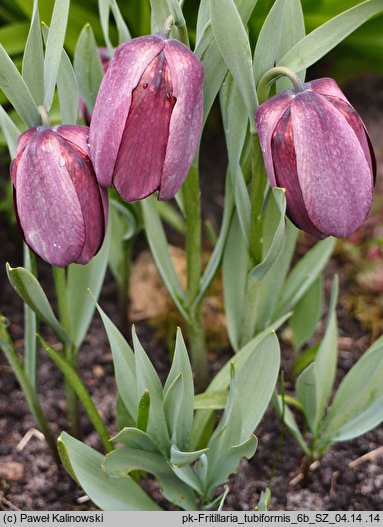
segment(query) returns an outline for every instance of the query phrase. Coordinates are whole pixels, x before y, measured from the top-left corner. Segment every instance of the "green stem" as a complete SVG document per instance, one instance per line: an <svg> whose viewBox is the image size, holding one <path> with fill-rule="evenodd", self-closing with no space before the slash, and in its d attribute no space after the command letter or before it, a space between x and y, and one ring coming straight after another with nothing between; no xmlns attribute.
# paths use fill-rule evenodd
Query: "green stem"
<svg viewBox="0 0 383 527"><path fill-rule="evenodd" d="M6 327L4 317L0 315L0 346L12 368L15 375L22 389L31 412L35 419L39 428L43 434L48 445L57 464L60 464L60 459L57 451L55 438L45 417L36 393L25 371L24 367L18 354L17 353Z"/></svg>
<svg viewBox="0 0 383 527"><path fill-rule="evenodd" d="M61 323L68 334L71 335L71 323L68 303L67 292L66 269L52 266L55 285L58 308ZM71 432L75 437L80 438L81 434L80 418L78 404L77 396L70 383L64 377L66 399L67 403L68 418ZM76 371L77 368L77 348L72 344L67 342L63 342L64 348L64 355L67 360Z"/></svg>
<svg viewBox="0 0 383 527"><path fill-rule="evenodd" d="M38 330L38 320L34 311L24 302L24 369L32 388L36 394L38 360L36 334ZM37 269L36 258L33 252L24 244L23 252L24 254L24 267L30 271L37 278Z"/></svg>
<svg viewBox="0 0 383 527"><path fill-rule="evenodd" d="M302 91L302 83L299 77L293 71L286 67L281 66L277 66L269 70L263 75L259 81L257 88L258 99L260 103L264 102L268 97L271 85L275 82L280 78L284 76L288 77L291 81L293 85L295 91Z"/></svg>
<svg viewBox="0 0 383 527"><path fill-rule="evenodd" d="M247 279L246 289L245 304L246 308L243 313L242 320L240 336L240 346L241 348L251 340L254 336L256 320L256 301L258 293L259 282L250 276L249 272Z"/></svg>
<svg viewBox="0 0 383 527"><path fill-rule="evenodd" d="M264 200L264 192L267 180L259 139L257 134L252 134L252 176L250 186L251 218L250 221L250 256L251 260L250 265L250 269L262 261L263 251L263 222L262 211Z"/></svg>
<svg viewBox="0 0 383 527"><path fill-rule="evenodd" d="M193 303L200 290L202 248L201 231L201 214L200 191L198 164L198 156L197 156L185 182L183 188L184 204L186 224L186 250L187 272L187 301L189 318L188 323L189 342L193 365L195 370L196 384L199 389L203 389L207 384L208 378L208 363L202 309L202 300L197 303Z"/></svg>
<svg viewBox="0 0 383 527"><path fill-rule="evenodd" d="M126 241L123 241L123 265L121 281L119 285L119 300L120 306L121 328L126 328L126 323L128 318L129 300L129 285L131 273L132 263L132 254L135 237L133 237Z"/></svg>
<svg viewBox="0 0 383 527"><path fill-rule="evenodd" d="M79 376L71 364L43 339L39 337L42 344L48 355L51 359L58 367L62 372L68 383L81 402L91 422L98 434L107 453L113 451L113 446L109 438L109 434L87 390Z"/></svg>

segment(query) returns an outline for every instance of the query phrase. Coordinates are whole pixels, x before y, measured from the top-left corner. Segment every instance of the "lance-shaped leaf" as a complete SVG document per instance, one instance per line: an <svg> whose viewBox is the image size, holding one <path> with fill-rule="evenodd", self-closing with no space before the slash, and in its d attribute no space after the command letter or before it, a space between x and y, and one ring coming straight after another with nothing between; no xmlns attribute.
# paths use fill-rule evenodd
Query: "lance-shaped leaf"
<svg viewBox="0 0 383 527"><path fill-rule="evenodd" d="M104 457L93 449L67 434L63 431L58 440L58 447L61 458L66 469L71 476L75 478L93 502L103 510L122 511L150 511L154 510L157 511L161 509L143 490L137 483L130 478L118 479L111 478L106 475L102 468Z"/></svg>
<svg viewBox="0 0 383 527"><path fill-rule="evenodd" d="M366 0L335 17L310 33L296 44L278 61L278 65L285 66L297 72L301 71L315 63L332 49L356 29L373 16L383 10L383 0Z"/></svg>
<svg viewBox="0 0 383 527"><path fill-rule="evenodd" d="M38 111L37 106L29 89L21 75L1 44L0 45L0 88L4 93L19 115L28 126L31 127L41 124L41 117Z"/></svg>
<svg viewBox="0 0 383 527"><path fill-rule="evenodd" d="M36 314L41 319L45 321L56 333L62 341L70 342L70 338L55 316L48 300L39 282L31 272L22 267L12 268L8 263L6 267L8 278L14 288L19 295Z"/></svg>
<svg viewBox="0 0 383 527"><path fill-rule="evenodd" d="M333 442L337 441L348 440L363 434L379 424L383 419L383 385L381 381L383 373L383 347L381 337L355 364L343 379L336 393L330 410L324 422L322 439L324 443L328 441Z"/></svg>
<svg viewBox="0 0 383 527"><path fill-rule="evenodd" d="M238 85L247 109L251 131L254 127L254 116L257 105L257 98L252 68L252 60L249 40L240 15L236 6L233 0L210 0L210 12L212 29L219 50L228 68L231 72Z"/></svg>
<svg viewBox="0 0 383 527"><path fill-rule="evenodd" d="M170 501L182 508L188 510L196 510L195 497L192 489L177 478L171 469L166 459L159 454L148 452L144 452L140 449L126 448L122 448L114 451L105 457L103 468L108 476L112 478L118 478L117 481L123 482L125 478L129 478L129 474L133 471L137 470L141 470L155 475L161 486L164 496Z"/></svg>
<svg viewBox="0 0 383 527"><path fill-rule="evenodd" d="M337 277L334 280L329 310L327 328L323 339L316 355L315 362L311 363L300 375L297 380L296 387L297 396L303 407L306 418L312 432L317 433L320 423L329 400L335 379L337 356L337 332L336 307L338 292L338 282Z"/></svg>
<svg viewBox="0 0 383 527"><path fill-rule="evenodd" d="M44 93L44 55L39 14L38 1L34 0L31 23L23 57L22 70L22 75L37 105L41 105L43 103Z"/></svg>
<svg viewBox="0 0 383 527"><path fill-rule="evenodd" d="M61 60L69 12L70 0L56 0L53 11L50 26L50 30L46 45L44 65L44 106L46 111L49 111L52 105L58 72Z"/></svg>
<svg viewBox="0 0 383 527"><path fill-rule="evenodd" d="M86 24L80 34L77 44L74 57L74 67L79 88L85 100L86 106L89 112L92 113L97 95L104 73L93 31L90 25Z"/></svg>

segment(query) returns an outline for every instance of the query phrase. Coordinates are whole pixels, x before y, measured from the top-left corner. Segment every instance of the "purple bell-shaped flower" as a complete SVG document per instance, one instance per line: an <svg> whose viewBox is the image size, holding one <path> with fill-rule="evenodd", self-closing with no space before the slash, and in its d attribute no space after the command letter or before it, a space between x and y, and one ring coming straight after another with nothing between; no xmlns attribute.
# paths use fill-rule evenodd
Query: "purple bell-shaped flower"
<svg viewBox="0 0 383 527"><path fill-rule="evenodd" d="M200 137L203 113L203 66L197 57L179 41L156 35L136 38L120 46L116 51L102 82L93 112L89 135L90 153L99 183L105 187L114 186L123 199L130 202L141 199L159 190L158 199L170 199L175 195L185 179L194 157Z"/></svg>
<svg viewBox="0 0 383 527"><path fill-rule="evenodd" d="M20 136L16 155L10 169L14 193L15 211L26 243L43 259L51 264L63 267L71 263L86 264L97 252L103 243L107 222L107 195L105 190L99 186L91 163L87 141L89 128L80 126L65 125L53 127L41 126L30 129Z"/></svg>
<svg viewBox="0 0 383 527"><path fill-rule="evenodd" d="M361 119L334 81L328 78L323 78L306 83L293 90L285 91L271 98L259 106L256 115L256 120L260 142L271 187L281 187L286 188L287 214L298 227L319 239L328 236L345 237L357 229L369 213L371 208L376 167L375 157L367 131Z"/></svg>

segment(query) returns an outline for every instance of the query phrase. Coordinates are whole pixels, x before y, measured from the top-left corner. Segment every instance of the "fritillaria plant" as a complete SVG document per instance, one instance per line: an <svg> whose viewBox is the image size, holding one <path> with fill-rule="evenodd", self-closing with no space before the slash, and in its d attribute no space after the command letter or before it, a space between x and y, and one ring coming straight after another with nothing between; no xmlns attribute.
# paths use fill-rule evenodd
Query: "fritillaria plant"
<svg viewBox="0 0 383 527"><path fill-rule="evenodd" d="M56 1L49 29L40 25L38 4L35 0L21 74L0 46L0 87L26 126L22 134L6 111L0 110L0 121L12 158L11 174L17 218L26 243L24 267L6 269L11 283L25 303L24 363L20 359L4 318L0 317L0 345L15 371L35 418L56 455L54 437L40 404L37 376L40 345L65 376L71 434L62 433L57 446L64 466L98 506L105 509L156 510L160 509L137 482L144 471L157 477L165 499L183 509L222 508L227 491L216 493L244 458L250 458L258 447L254 432L274 392L273 405L310 459L320 456L331 443L360 434L382 421L382 386L375 372L381 372L381 344L374 345L347 375L327 412L336 371L336 285L331 299L326 333L314 360L297 379L296 398L275 392L281 355L276 330L289 320L296 343L309 342L322 315L323 269L331 254L335 236L347 236L363 222L371 207L375 173L374 155L364 123L331 78L304 82L305 70L366 21L383 10L381 0L363 1L307 35L300 0L275 0L255 41L251 41L246 27L257 14L257 1L203 0L198 5L195 47L191 51L181 0L151 0L152 34L132 39L115 0L100 4L100 19L105 41L97 43L89 24L82 30L75 49L74 69L63 47L71 0ZM133 330L133 349L97 303L108 264L122 288L128 283L119 276L126 239L134 239L141 225L168 293L186 323L189 354L179 330L169 374L163 384ZM203 127L218 96L228 154L222 224L214 239L208 263L202 269L202 228L199 153ZM77 357L97 305L112 351L117 386L116 419L119 431L112 439L77 371ZM221 267L227 329L234 355L211 380L204 333L203 304L209 287ZM158 201L174 199L166 210L178 218L185 236L187 286L183 286L173 264ZM72 436L79 435L79 400L98 434L107 456L100 454ZM58 317L39 281L37 255L52 265L56 289ZM298 227L321 240L292 266ZM313 441L308 445L285 402L290 401L303 410ZM59 351L37 334L43 323L50 325L63 347ZM114 51L109 34L110 10L116 21L120 44ZM79 101L91 116L90 129L79 124ZM107 67L101 63L99 45L106 44ZM272 83L277 94L266 101ZM49 123L59 115L63 124Z"/></svg>

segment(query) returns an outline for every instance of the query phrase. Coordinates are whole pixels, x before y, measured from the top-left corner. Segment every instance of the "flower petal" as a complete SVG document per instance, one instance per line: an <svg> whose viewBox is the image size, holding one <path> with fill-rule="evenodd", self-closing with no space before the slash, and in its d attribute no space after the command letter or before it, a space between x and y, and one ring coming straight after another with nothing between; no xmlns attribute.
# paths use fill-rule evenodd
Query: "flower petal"
<svg viewBox="0 0 383 527"><path fill-rule="evenodd" d="M258 131L260 143L264 159L266 170L272 187L278 186L274 170L271 148L273 134L277 124L289 106L294 95L293 91L289 90L281 93L268 100L259 106L256 113L256 123Z"/></svg>
<svg viewBox="0 0 383 527"><path fill-rule="evenodd" d="M82 213L75 189L68 174L65 164L65 159L61 154L59 137L52 130L47 129L42 131L37 131L26 148L18 166L18 173L15 186L18 218L23 231L26 243L45 260L53 265L64 266L76 260L80 255L84 244L85 236Z"/></svg>
<svg viewBox="0 0 383 527"><path fill-rule="evenodd" d="M376 174L376 163L375 156L369 136L363 122L360 117L352 106L334 97L325 96L328 101L333 104L344 117L354 132L357 136L365 154L366 159L370 167L373 179L375 180Z"/></svg>
<svg viewBox="0 0 383 527"><path fill-rule="evenodd" d="M362 222L369 213L371 206L373 185L370 169L363 150L356 135L343 117L327 99L307 90L296 95L291 104L291 117L299 183L308 214L315 227L325 234L343 237L354 231Z"/></svg>
<svg viewBox="0 0 383 527"><path fill-rule="evenodd" d="M350 103L337 84L334 79L330 78L321 78L303 84L303 87L306 89L325 96L334 97L343 101L351 106Z"/></svg>
<svg viewBox="0 0 383 527"><path fill-rule="evenodd" d="M76 125L61 125L53 127L53 130L59 134L63 138L74 146L76 149L81 151L83 155L89 156L89 127Z"/></svg>
<svg viewBox="0 0 383 527"><path fill-rule="evenodd" d="M85 233L85 239L81 254L76 260L77 263L86 264L98 251L102 243L104 237L106 226L104 215L104 206L100 191L106 194L106 190L99 187L90 159L85 153L81 156L71 142L62 139L60 142L61 150L61 154L66 161L66 167L70 178L74 186L81 209L82 217Z"/></svg>
<svg viewBox="0 0 383 527"><path fill-rule="evenodd" d="M320 239L326 237L313 224L307 213L300 186L297 170L296 159L291 121L290 110L288 109L279 121L274 132L272 139L271 155L273 160L277 186L285 189L286 193L287 215L296 226Z"/></svg>
<svg viewBox="0 0 383 527"><path fill-rule="evenodd" d="M148 36L134 39L120 46L116 51L101 84L93 112L90 128L89 137L90 153L99 183L105 187L111 187L113 173L120 145L131 103L132 92L137 85L143 73L154 58L163 49L164 40L157 36Z"/></svg>
<svg viewBox="0 0 383 527"><path fill-rule="evenodd" d="M175 40L166 40L164 50L165 56L170 69L173 92L176 102L170 119L169 136L160 187L159 199L167 200L173 197L181 186L193 161L201 133L203 113L203 67L200 61L186 46Z"/></svg>
<svg viewBox="0 0 383 527"><path fill-rule="evenodd" d="M10 172L12 183L15 187L16 182L17 172L17 168L20 161L24 153L26 146L35 133L38 128L31 128L26 131L19 136L18 141L18 145L16 154L11 164L10 168ZM44 127L38 127L42 129Z"/></svg>
<svg viewBox="0 0 383 527"><path fill-rule="evenodd" d="M172 87L170 70L162 50L153 60L144 72L137 87L133 90L132 101L116 162L113 183L122 198L130 202L144 198L159 189L169 135L169 123L176 100L172 95Z"/></svg>

